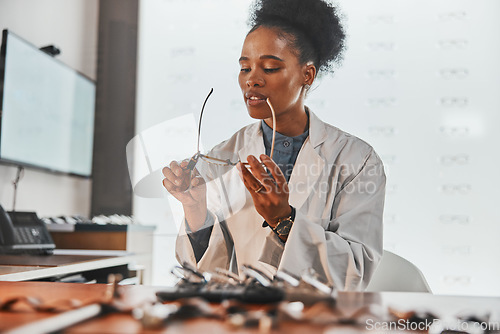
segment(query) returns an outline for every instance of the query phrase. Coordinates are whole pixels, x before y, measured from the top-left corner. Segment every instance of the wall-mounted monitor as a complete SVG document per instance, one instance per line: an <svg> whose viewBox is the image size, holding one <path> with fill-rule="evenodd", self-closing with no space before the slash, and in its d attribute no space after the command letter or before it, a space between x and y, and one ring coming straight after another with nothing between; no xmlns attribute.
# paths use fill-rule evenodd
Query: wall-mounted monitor
<svg viewBox="0 0 500 334"><path fill-rule="evenodd" d="M95 99L95 83L84 75L66 65L10 31L3 30L0 59L0 162L4 163L36 168L49 171L87 177L91 177L94 127Z"/></svg>

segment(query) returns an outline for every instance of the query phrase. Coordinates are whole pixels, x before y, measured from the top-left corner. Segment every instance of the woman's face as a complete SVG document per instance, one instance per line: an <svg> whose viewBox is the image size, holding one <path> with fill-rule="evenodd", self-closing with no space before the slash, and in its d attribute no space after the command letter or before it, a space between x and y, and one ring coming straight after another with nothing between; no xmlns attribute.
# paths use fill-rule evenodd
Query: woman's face
<svg viewBox="0 0 500 334"><path fill-rule="evenodd" d="M239 82L249 114L252 118L263 119L271 117L271 113L265 99L269 98L275 110L277 116L293 113L299 113L304 112L304 88L307 78L304 65L299 64L297 56L293 53L287 41L279 37L276 29L268 28L261 26L247 36L244 42L239 62L240 66Z"/></svg>

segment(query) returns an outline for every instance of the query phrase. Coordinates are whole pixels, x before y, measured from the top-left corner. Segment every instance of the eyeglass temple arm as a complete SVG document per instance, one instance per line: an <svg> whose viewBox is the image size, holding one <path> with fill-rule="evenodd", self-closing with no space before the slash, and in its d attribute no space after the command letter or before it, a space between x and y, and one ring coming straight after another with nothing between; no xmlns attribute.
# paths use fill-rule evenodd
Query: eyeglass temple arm
<svg viewBox="0 0 500 334"><path fill-rule="evenodd" d="M273 155L275 142L276 128L276 118L274 109L271 103L269 98L267 98L266 101L269 106L271 110L273 121L273 132L271 150L270 155L271 161L273 157Z"/></svg>
<svg viewBox="0 0 500 334"><path fill-rule="evenodd" d="M193 170L195 167L197 163L200 156L200 144L201 126L202 118L204 111L205 106L214 89L212 87L209 93L203 103L200 115L198 127L198 135L197 148L197 152L189 161L188 165L184 168L182 169L187 170Z"/></svg>
<svg viewBox="0 0 500 334"><path fill-rule="evenodd" d="M198 136L197 151L199 154L200 150L200 142L201 128L202 118L205 106L214 89L212 87L204 102L201 110L198 127Z"/></svg>

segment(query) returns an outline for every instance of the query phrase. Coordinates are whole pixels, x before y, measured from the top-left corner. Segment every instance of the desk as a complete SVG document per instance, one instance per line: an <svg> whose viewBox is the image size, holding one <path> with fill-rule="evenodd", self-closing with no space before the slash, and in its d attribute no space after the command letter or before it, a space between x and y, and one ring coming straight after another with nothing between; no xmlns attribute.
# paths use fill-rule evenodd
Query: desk
<svg viewBox="0 0 500 334"><path fill-rule="evenodd" d="M137 255L122 251L102 251L80 250L62 250L56 249L53 255L44 256L22 255L0 255L0 281L19 281L36 280L67 275L127 265L134 263L140 259L140 255Z"/></svg>
<svg viewBox="0 0 500 334"><path fill-rule="evenodd" d="M496 310L500 310L500 298L445 296L438 296L429 294L389 292L385 293L368 293L340 292L336 307L345 312L352 312L366 305L379 306L391 306L402 310L423 309L441 314L445 313L454 314L461 311L473 311L479 314ZM110 314L96 319L92 319L65 330L63 334L102 333L116 334L159 333L227 333L234 332L231 328L219 321L202 319L173 323L166 327L156 330L144 330L139 322L127 314ZM63 283L35 282L0 282L0 296L2 300L16 296L36 296L48 302L64 298L76 298L85 302L97 300L103 297L108 286L100 284L90 285ZM377 333L374 330L370 331L363 328L354 328L348 325L325 327L291 323L285 323L271 333L285 333L289 334L300 333L324 333L334 329L344 328L344 333L356 333L360 332ZM0 332L40 319L54 315L49 313L23 312L0 312ZM162 288L145 286L125 286L128 297L149 300L154 300L154 292ZM244 330L243 333L258 333L258 330Z"/></svg>
<svg viewBox="0 0 500 334"><path fill-rule="evenodd" d="M138 254L143 254L142 259L138 264L144 267L144 280L145 284L151 284L153 241L153 237L156 226L134 225L118 225L108 224L104 225L94 224L75 224L46 224L57 249L78 249L101 250L122 250Z"/></svg>

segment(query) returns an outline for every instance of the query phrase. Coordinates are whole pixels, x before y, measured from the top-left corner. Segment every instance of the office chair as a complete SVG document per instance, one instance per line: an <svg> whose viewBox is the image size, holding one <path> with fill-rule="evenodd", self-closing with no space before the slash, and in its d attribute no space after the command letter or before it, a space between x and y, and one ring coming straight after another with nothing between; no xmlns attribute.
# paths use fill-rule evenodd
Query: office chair
<svg viewBox="0 0 500 334"><path fill-rule="evenodd" d="M375 272L366 290L368 292L396 291L403 292L421 292L432 293L432 292L423 274L414 264L403 258L389 251L384 250L382 259Z"/></svg>

